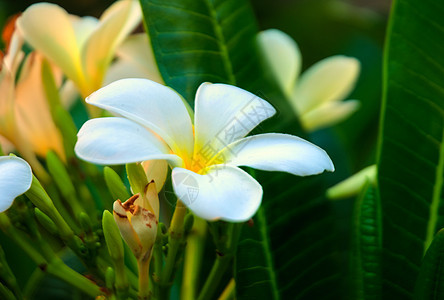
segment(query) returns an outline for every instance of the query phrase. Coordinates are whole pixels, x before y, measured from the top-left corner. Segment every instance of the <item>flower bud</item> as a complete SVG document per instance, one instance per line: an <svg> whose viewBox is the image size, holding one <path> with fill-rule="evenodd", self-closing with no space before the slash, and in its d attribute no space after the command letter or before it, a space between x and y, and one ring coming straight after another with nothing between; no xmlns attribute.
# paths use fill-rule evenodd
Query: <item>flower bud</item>
<svg viewBox="0 0 444 300"><path fill-rule="evenodd" d="M372 185L376 185L377 169L377 165L372 165L363 169L357 173L333 186L328 189L326 193L327 197L332 200L344 199L350 197L358 195L364 186L366 182L370 182Z"/></svg>
<svg viewBox="0 0 444 300"><path fill-rule="evenodd" d="M106 184L114 200L115 199L128 199L130 196L125 186L120 177L113 169L109 167L105 167L104 170L104 175Z"/></svg>
<svg viewBox="0 0 444 300"><path fill-rule="evenodd" d="M157 219L158 197L154 182L152 182L147 185L146 191L144 195L136 194L123 203L119 200L114 202L114 218L119 228L121 235L132 251L138 260L148 260L151 256L151 250L156 239L157 229L158 223Z"/></svg>

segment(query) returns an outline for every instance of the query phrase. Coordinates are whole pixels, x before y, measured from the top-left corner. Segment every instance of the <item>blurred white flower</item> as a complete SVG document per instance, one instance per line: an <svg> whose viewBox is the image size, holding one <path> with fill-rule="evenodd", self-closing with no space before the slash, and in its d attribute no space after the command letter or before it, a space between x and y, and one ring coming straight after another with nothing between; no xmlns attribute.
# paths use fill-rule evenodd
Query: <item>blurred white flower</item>
<svg viewBox="0 0 444 300"><path fill-rule="evenodd" d="M80 130L75 150L80 158L95 163L109 165L155 160L167 160L172 169L172 181L175 193L197 216L210 220L245 221L252 217L260 205L263 193L260 184L250 175L237 166L245 166L271 171L282 171L297 175L304 176L321 173L325 170L334 171L334 165L324 150L298 137L284 134L270 133L244 137L253 129L264 120L275 114L275 109L266 101L244 90L230 85L203 83L196 92L194 125L181 97L172 89L146 79L124 79L112 83L92 94L86 99L87 103L100 107L121 116L117 117L93 119L86 122Z"/></svg>
<svg viewBox="0 0 444 300"><path fill-rule="evenodd" d="M15 31L12 37L7 54L2 59L0 67L0 134L5 138L29 161L34 165L33 153L34 153L44 158L49 150L54 150L62 159L65 157L61 136L52 119L42 80L42 67L43 57L39 54L33 52L26 57L23 62L24 54L21 49L23 41L19 34ZM17 76L18 68L22 64L19 75ZM8 146L8 151L13 150Z"/></svg>
<svg viewBox="0 0 444 300"><path fill-rule="evenodd" d="M258 33L258 42L265 59L282 90L291 104L305 129L311 131L333 125L347 118L359 108L359 101L355 100L342 101L353 89L360 70L360 62L354 58L338 55L324 59L312 66L299 77L301 66L301 54L295 41L289 36L283 32L275 29L270 29Z"/></svg>
<svg viewBox="0 0 444 300"><path fill-rule="evenodd" d="M27 8L17 21L18 28L26 40L36 50L42 53L62 70L69 79L73 81L83 98L102 86L106 72L114 57L116 49L141 21L141 11L139 2L135 0L122 0L114 3L103 13L99 20L92 17L80 17L69 15L62 7L48 3L37 3Z"/></svg>

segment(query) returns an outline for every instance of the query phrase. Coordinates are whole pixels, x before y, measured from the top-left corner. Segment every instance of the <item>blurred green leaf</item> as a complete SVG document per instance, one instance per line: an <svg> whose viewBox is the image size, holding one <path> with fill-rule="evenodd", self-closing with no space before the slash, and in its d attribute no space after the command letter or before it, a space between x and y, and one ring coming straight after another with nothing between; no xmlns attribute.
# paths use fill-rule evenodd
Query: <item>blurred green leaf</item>
<svg viewBox="0 0 444 300"><path fill-rule="evenodd" d="M436 299L444 299L444 231L442 228L435 237L432 243L428 249L423 260L417 281L415 291L415 299L421 300Z"/></svg>
<svg viewBox="0 0 444 300"><path fill-rule="evenodd" d="M352 299L380 299L382 287L381 276L381 258L382 236L380 201L376 188L372 186L369 181L364 187L361 194L356 201L353 222L352 250L351 261L351 277L353 281Z"/></svg>
<svg viewBox="0 0 444 300"><path fill-rule="evenodd" d="M411 299L423 255L430 244L437 230L443 226L443 203L442 199L444 160L444 58L443 54L444 26L444 2L429 0L419 2L412 0L398 0L394 2L389 28L385 55L384 76L384 93L380 141L379 170L379 184L383 215L383 281L383 291L385 299Z"/></svg>
<svg viewBox="0 0 444 300"><path fill-rule="evenodd" d="M272 102L283 115L294 117L289 105L282 96L276 95L280 92L273 89L270 82L264 85L265 79L270 75L263 71L259 52L256 46L256 21L249 2L245 0L140 0L144 15L144 19L150 38L159 69L166 84L181 94L193 108L196 90L202 82L224 83L235 85L263 97L273 98Z"/></svg>
<svg viewBox="0 0 444 300"><path fill-rule="evenodd" d="M345 269L339 266L339 254L337 236L336 220L331 206L324 196L326 174L307 178L300 178L282 173L257 172L258 181L263 185L264 193L262 208L253 219L253 226L244 226L238 249L236 264L236 281L237 299L262 299L265 295L271 299L340 299L343 292L340 285Z"/></svg>

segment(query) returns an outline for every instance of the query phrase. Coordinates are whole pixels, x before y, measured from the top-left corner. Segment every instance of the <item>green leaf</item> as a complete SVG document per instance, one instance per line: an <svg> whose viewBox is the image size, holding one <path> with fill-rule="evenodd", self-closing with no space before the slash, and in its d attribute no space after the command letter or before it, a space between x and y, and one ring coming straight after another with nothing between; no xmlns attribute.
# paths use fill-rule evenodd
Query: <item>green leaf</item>
<svg viewBox="0 0 444 300"><path fill-rule="evenodd" d="M379 183L383 217L384 236L383 241L383 264L384 296L388 299L412 299L415 280L418 274L422 257L437 231L443 223L442 197L444 161L444 58L443 54L444 26L444 2L429 0L422 1L408 0L396 0L394 4L389 26L385 57L384 74L384 91L380 143L379 168Z"/></svg>
<svg viewBox="0 0 444 300"><path fill-rule="evenodd" d="M261 58L256 42L257 27L255 18L249 2L244 0L140 0L143 12L145 25L149 34L152 46L159 69L166 84L181 94L193 108L196 90L202 82L224 83L234 85L248 90L261 97L273 99L273 103L283 115L293 119L293 113L289 105L278 90L274 89L275 82L270 81L266 82L268 73L264 72Z"/></svg>
<svg viewBox="0 0 444 300"><path fill-rule="evenodd" d="M369 183L364 186L362 193L356 201L353 222L353 227L351 265L351 277L353 280L353 299L380 299L382 286L381 277L381 256L382 238L381 213L379 199L376 188Z"/></svg>
<svg viewBox="0 0 444 300"><path fill-rule="evenodd" d="M435 237L432 242L426 253L420 269L419 277L418 277L415 289L415 299L422 300L443 299L444 297L444 229L441 229Z"/></svg>
<svg viewBox="0 0 444 300"><path fill-rule="evenodd" d="M336 299L341 298L340 280L343 275L338 263L337 234L335 226L335 217L329 202L325 201L323 183L326 175L307 178L298 178L287 174L259 172L258 181L262 183L264 188L264 198L262 207L254 218L254 224L250 226L244 226L238 248L236 263L236 281L237 299L260 299L265 295L271 299Z"/></svg>
<svg viewBox="0 0 444 300"><path fill-rule="evenodd" d="M255 228L244 228L241 241L239 242L235 265L236 265L235 276L237 295L237 299L245 299L256 295L264 298L262 299L279 299L278 288L271 255L270 246L270 242L268 236L266 220L264 213L264 209L260 208L254 219L253 223ZM250 254L255 253L255 255Z"/></svg>

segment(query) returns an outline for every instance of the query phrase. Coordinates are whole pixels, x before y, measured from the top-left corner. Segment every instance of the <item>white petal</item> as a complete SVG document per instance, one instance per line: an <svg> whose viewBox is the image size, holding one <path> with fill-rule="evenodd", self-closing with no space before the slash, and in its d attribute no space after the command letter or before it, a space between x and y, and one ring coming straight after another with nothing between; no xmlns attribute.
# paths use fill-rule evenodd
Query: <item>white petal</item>
<svg viewBox="0 0 444 300"><path fill-rule="evenodd" d="M153 159L163 159L167 160L173 165L181 165L181 159L175 155L171 154L167 145L147 129L140 125L127 119L114 117L108 118L100 118L89 120L83 125L78 134L78 140L75 147L75 152L80 158L93 163L106 165L121 164L143 161Z"/></svg>
<svg viewBox="0 0 444 300"><path fill-rule="evenodd" d="M263 192L260 184L248 174L242 170L236 167L226 166L214 166L206 170L208 172L204 175L200 175L186 169L178 168L173 169L172 174L173 187L176 194L183 203L198 216L207 220L216 220L220 219L228 221L239 222L248 220L255 214L261 202Z"/></svg>
<svg viewBox="0 0 444 300"><path fill-rule="evenodd" d="M90 86L100 87L102 85L105 73L111 62L114 56L116 49L123 41L135 28L141 21L142 16L141 9L139 2L135 0L125 0L116 2L107 9L101 17L99 24L94 32L90 36L82 49L82 59L83 67L87 74L87 78L90 82Z"/></svg>
<svg viewBox="0 0 444 300"><path fill-rule="evenodd" d="M290 173L295 175L304 176L318 174L324 171L334 171L334 166L331 160L325 151L317 146L301 138L287 134L267 133L248 137L231 144L220 153L220 157L224 159L226 164L237 166L247 166L268 171L281 171Z"/></svg>
<svg viewBox="0 0 444 300"><path fill-rule="evenodd" d="M358 60L354 58L342 56L332 56L317 63L304 72L299 81L295 89L292 99L292 103L298 113L303 114L320 105L327 102L331 102L341 100L349 94L352 89L359 74L360 64Z"/></svg>
<svg viewBox="0 0 444 300"><path fill-rule="evenodd" d="M88 39L94 31L98 26L100 21L96 18L88 16L84 17L79 17L74 15L70 15L70 17L74 31L77 42L79 49L82 49L83 46Z"/></svg>
<svg viewBox="0 0 444 300"><path fill-rule="evenodd" d="M168 163L164 160L150 160L148 161L144 161L142 164L143 167L147 176L149 182L152 180L154 180L157 190L159 193L162 189L166 180L168 172Z"/></svg>
<svg viewBox="0 0 444 300"><path fill-rule="evenodd" d="M163 84L163 80L159 72L152 50L150 41L146 33L139 33L128 37L124 42L117 50L118 61L112 65L107 74L107 83L124 78L146 78L157 82Z"/></svg>
<svg viewBox="0 0 444 300"><path fill-rule="evenodd" d="M276 29L269 29L258 33L258 42L266 61L281 87L285 93L290 96L296 83L296 80L301 68L301 55L297 44L288 34Z"/></svg>
<svg viewBox="0 0 444 300"><path fill-rule="evenodd" d="M195 112L195 158L203 155L204 152L207 157L210 152L215 154L231 143L245 136L260 123L264 120L274 115L276 111L269 103L253 94L237 87L224 84L218 84L204 83L199 88L196 95Z"/></svg>
<svg viewBox="0 0 444 300"><path fill-rule="evenodd" d="M30 167L28 163L22 159L17 157L7 156L2 156L0 159L0 212L3 212L9 208L12 204L15 198L20 195L26 192L30 188L32 181L32 172Z"/></svg>
<svg viewBox="0 0 444 300"><path fill-rule="evenodd" d="M193 133L191 120L186 108L182 101L181 97L171 89L155 82L145 79L130 78L116 81L100 89L89 96L85 102L107 110L130 119L149 128L162 137L175 153L182 157L191 157L193 149Z"/></svg>
<svg viewBox="0 0 444 300"><path fill-rule="evenodd" d="M64 9L57 5L48 3L36 3L27 8L17 21L18 28L23 35L26 41L30 43L33 48L41 52L48 58L61 68L68 77L79 85L83 84L81 75L82 69L80 58L80 50L70 16Z"/></svg>
<svg viewBox="0 0 444 300"><path fill-rule="evenodd" d="M300 120L304 128L308 131L313 131L322 128L334 125L346 119L359 108L360 104L359 100L348 100L346 101L328 102L323 104L316 108L300 116Z"/></svg>

